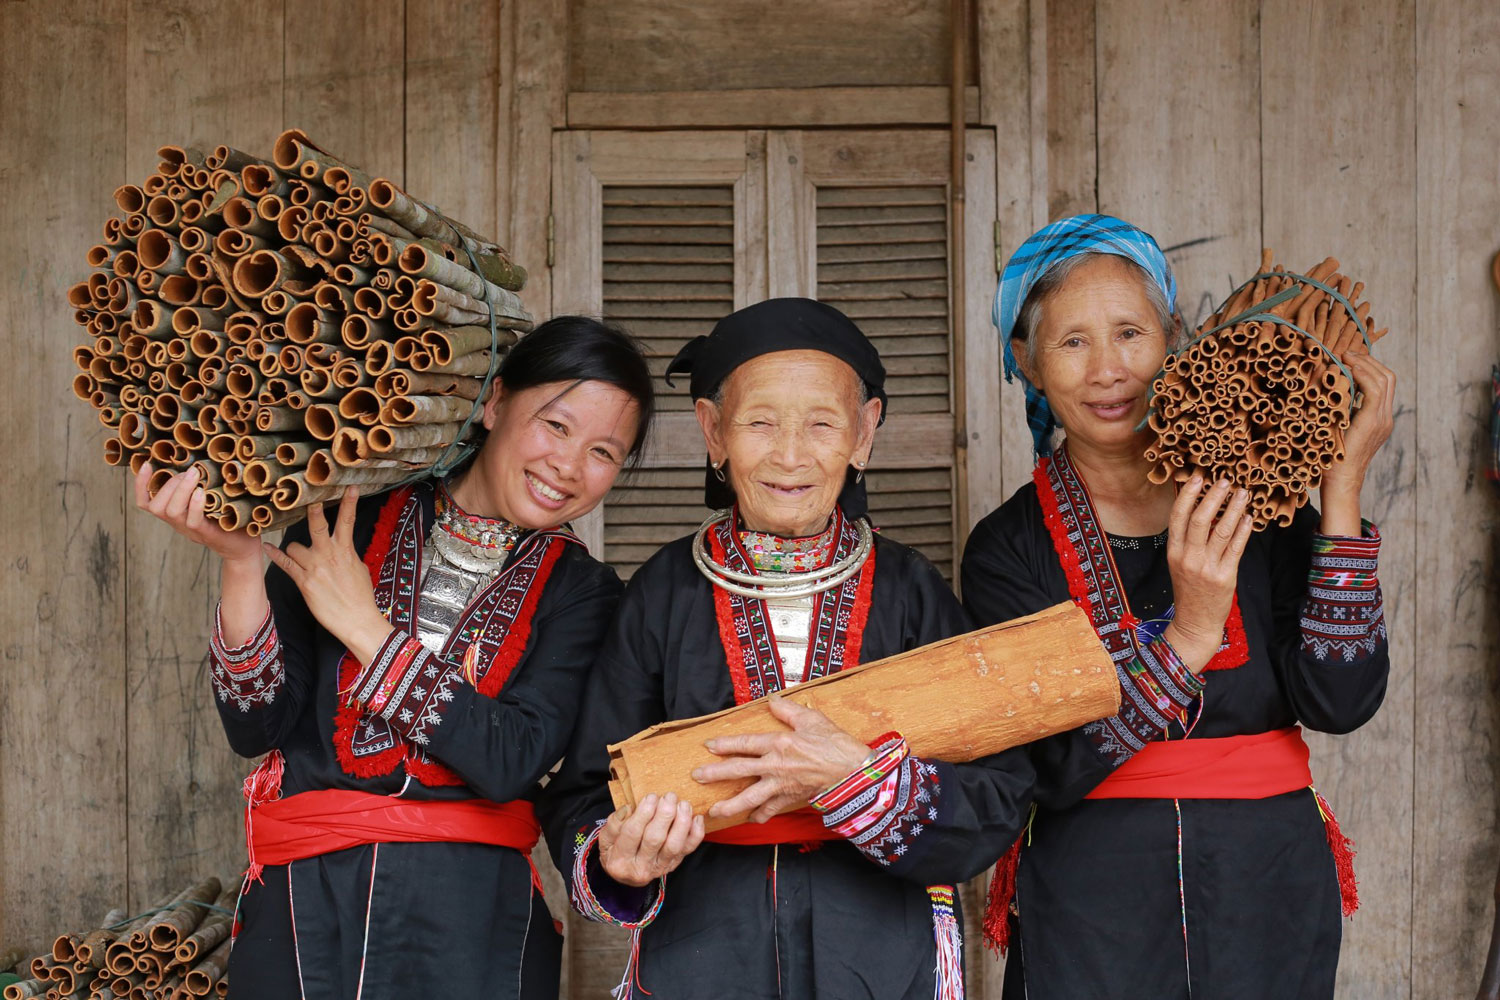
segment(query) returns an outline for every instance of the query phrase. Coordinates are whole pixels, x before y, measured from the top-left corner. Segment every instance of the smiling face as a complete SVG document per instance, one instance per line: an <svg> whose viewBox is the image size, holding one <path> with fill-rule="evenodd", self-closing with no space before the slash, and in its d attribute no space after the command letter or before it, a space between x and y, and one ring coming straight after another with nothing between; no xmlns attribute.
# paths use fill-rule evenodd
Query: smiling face
<svg viewBox="0 0 1500 1000"><path fill-rule="evenodd" d="M1140 272L1118 256L1101 255L1078 266L1042 303L1040 319L1032 333L1034 352L1024 342L1015 344L1028 378L1043 393L1071 441L1106 451L1140 450L1136 427L1147 415L1147 392L1167 353L1167 333L1145 290Z"/></svg>
<svg viewBox="0 0 1500 1000"><path fill-rule="evenodd" d="M746 528L794 538L815 534L827 525L851 463L868 461L881 406L879 399L861 403L862 389L858 376L846 363L821 351L799 350L764 354L736 368L723 384L720 405L702 398L694 405L713 463L727 462L726 475L737 499Z"/></svg>
<svg viewBox="0 0 1500 1000"><path fill-rule="evenodd" d="M507 390L500 384L483 411L483 423L490 432L471 469L453 489L455 501L472 514L500 517L531 530L551 528L582 516L595 508L612 486L627 457L637 429L640 408L632 396L614 385L597 381L547 383L518 391Z"/></svg>

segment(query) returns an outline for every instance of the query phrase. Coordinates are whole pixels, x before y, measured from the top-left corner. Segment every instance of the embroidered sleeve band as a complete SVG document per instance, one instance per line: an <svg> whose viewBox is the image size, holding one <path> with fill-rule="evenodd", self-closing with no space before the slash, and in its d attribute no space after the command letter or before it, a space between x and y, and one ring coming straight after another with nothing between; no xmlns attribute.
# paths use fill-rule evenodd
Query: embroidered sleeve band
<svg viewBox="0 0 1500 1000"><path fill-rule="evenodd" d="M434 655L416 639L399 629L393 630L346 692L350 702L365 712L382 717L414 743L424 746L430 742L432 732L442 721L444 711L453 700L455 687L463 682L457 669Z"/></svg>
<svg viewBox="0 0 1500 1000"><path fill-rule="evenodd" d="M1136 706L1142 718L1149 719L1154 731L1138 734L1147 739L1156 738L1165 733L1168 723L1173 720L1185 725L1188 711L1202 693L1204 681L1187 668L1167 639L1159 638L1139 648L1139 656L1125 664L1125 672L1132 683L1122 686L1122 694Z"/></svg>
<svg viewBox="0 0 1500 1000"><path fill-rule="evenodd" d="M1117 715L1085 725L1084 730L1099 754L1113 766L1119 766L1150 742L1163 738L1172 720L1186 725L1189 710L1201 695L1205 682L1188 670L1167 639L1161 638L1137 648L1139 655L1117 666L1122 692L1122 707Z"/></svg>
<svg viewBox="0 0 1500 1000"><path fill-rule="evenodd" d="M240 646L230 647L225 643L220 607L216 607L214 627L210 637L211 679L215 692L220 701L232 703L242 712L272 704L284 686L285 672L281 648L273 617L268 609L266 616L249 641Z"/></svg>
<svg viewBox="0 0 1500 1000"><path fill-rule="evenodd" d="M893 732L879 742L871 759L857 771L812 799L811 806L822 814L825 827L840 834L876 864L893 866L907 853L924 828L937 820L941 783L937 766L910 755L905 739Z"/></svg>
<svg viewBox="0 0 1500 1000"><path fill-rule="evenodd" d="M649 925L661 910L665 896L665 880L659 878L653 885L638 888L620 884L608 876L599 860L596 845L605 821L600 820L592 828L582 827L575 835L575 849L571 882L571 901L577 911L590 920L611 924L633 930Z"/></svg>
<svg viewBox="0 0 1500 1000"><path fill-rule="evenodd" d="M1380 537L1375 525L1365 522L1362 537L1315 535L1306 597L1301 618L1302 646L1304 653L1318 660L1351 663L1374 654L1387 638L1382 596L1377 573Z"/></svg>

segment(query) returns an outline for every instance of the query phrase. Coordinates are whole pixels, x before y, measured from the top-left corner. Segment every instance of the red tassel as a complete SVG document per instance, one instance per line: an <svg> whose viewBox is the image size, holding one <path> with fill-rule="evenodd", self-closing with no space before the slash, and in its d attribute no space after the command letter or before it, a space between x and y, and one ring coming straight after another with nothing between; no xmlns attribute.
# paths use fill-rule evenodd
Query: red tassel
<svg viewBox="0 0 1500 1000"><path fill-rule="evenodd" d="M1356 853L1352 840L1343 834L1335 815L1325 799L1314 789L1314 794L1324 821L1325 832L1335 863L1341 899L1343 917L1351 917L1357 910L1359 905L1357 881L1354 869L1354 860Z"/></svg>
<svg viewBox="0 0 1500 1000"><path fill-rule="evenodd" d="M1010 907L1015 894L1019 861L1024 835L1024 831L1010 849L996 864L988 892L986 909L983 921L984 944L1000 956L1004 956L1010 946Z"/></svg>
<svg viewBox="0 0 1500 1000"><path fill-rule="evenodd" d="M246 778L242 787L243 795L246 801L245 826L247 857L246 886L251 882L262 883L263 866L255 860L252 830L252 814L255 807L280 798L285 764L280 750L272 750Z"/></svg>

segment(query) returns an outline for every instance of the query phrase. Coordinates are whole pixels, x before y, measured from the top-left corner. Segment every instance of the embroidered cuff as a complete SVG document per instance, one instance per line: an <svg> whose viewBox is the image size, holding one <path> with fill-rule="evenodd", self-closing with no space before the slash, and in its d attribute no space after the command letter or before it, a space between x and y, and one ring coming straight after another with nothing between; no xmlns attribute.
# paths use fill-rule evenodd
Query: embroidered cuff
<svg viewBox="0 0 1500 1000"><path fill-rule="evenodd" d="M365 711L381 717L413 743L425 747L430 743L434 730L440 725L462 679L457 669L432 653L416 639L398 629L394 629L350 689L351 701Z"/></svg>
<svg viewBox="0 0 1500 1000"><path fill-rule="evenodd" d="M588 919L631 929L641 928L650 924L661 910L665 895L665 879L659 879L650 885L642 887L626 886L616 881L604 871L595 848L605 821L600 820L592 828L583 827L575 835L575 847L571 885L571 900L575 909Z"/></svg>
<svg viewBox="0 0 1500 1000"><path fill-rule="evenodd" d="M355 678L346 693L350 703L369 714L382 714L390 704L401 682L425 648L415 639L397 629L393 629L374 655Z"/></svg>
<svg viewBox="0 0 1500 1000"><path fill-rule="evenodd" d="M1377 574L1380 536L1374 525L1365 521L1362 537L1315 535L1306 597L1301 618L1302 649L1305 654L1322 661L1355 662L1375 654L1387 641L1382 595Z"/></svg>
<svg viewBox="0 0 1500 1000"><path fill-rule="evenodd" d="M1116 715L1084 725L1083 732L1099 755L1112 767L1118 767L1152 741L1162 739L1173 720L1186 727L1189 709L1200 698L1204 687L1203 679L1189 671L1168 640L1160 638L1138 648L1139 655L1116 667L1122 691L1121 709Z"/></svg>
<svg viewBox="0 0 1500 1000"><path fill-rule="evenodd" d="M1162 637L1139 648L1139 656L1126 663L1121 670L1131 683L1122 683L1122 697L1137 710L1131 718L1147 721L1152 729L1135 731L1144 741L1163 736L1172 720L1186 726L1189 708L1201 697L1204 681L1187 668L1169 641Z"/></svg>
<svg viewBox="0 0 1500 1000"><path fill-rule="evenodd" d="M224 639L221 614L222 604L216 607L214 626L210 638L211 679L216 695L221 702L232 703L242 712L272 704L285 683L285 671L281 648L273 617L268 608L266 617L246 644L234 647L227 646Z"/></svg>
<svg viewBox="0 0 1500 1000"><path fill-rule="evenodd" d="M895 800L899 767L909 754L909 747L899 733L888 733L874 741L873 751L861 766L844 778L818 793L810 801L811 807L823 815L825 826L847 838L856 836L889 811Z"/></svg>
<svg viewBox="0 0 1500 1000"><path fill-rule="evenodd" d="M887 867L895 865L909 852L920 833L937 819L942 780L937 765L910 755L905 739L894 732L883 738L874 755L863 767L813 799L810 805L822 814L825 827L840 834L874 863Z"/></svg>

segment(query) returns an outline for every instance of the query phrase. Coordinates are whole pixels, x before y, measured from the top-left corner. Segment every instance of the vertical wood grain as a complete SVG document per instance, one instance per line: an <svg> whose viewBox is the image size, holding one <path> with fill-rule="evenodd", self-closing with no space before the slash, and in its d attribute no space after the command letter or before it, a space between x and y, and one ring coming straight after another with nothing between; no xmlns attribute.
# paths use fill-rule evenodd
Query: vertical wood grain
<svg viewBox="0 0 1500 1000"><path fill-rule="evenodd" d="M88 275L82 252L97 241L113 188L124 180L126 2L99 0L67 4L0 3L0 59L7 85L20 82L0 104L0 177L6 193L0 200L0 329L7 363L0 366L0 397L5 400L0 456L6 470L0 544L6 582L0 590L0 701L5 717L0 734L0 940L37 948L64 929L99 919L110 906L123 905L126 892L126 735L129 728L123 636L127 587L120 568L126 532L118 472L100 461L104 432L94 414L65 388L75 373L70 347L86 339L65 303L65 289Z"/></svg>
<svg viewBox="0 0 1500 1000"><path fill-rule="evenodd" d="M1314 5L1273 0L1262 7L1262 157L1265 241L1288 266L1309 267L1332 252L1351 274L1366 282L1379 324L1394 331L1376 352L1401 378L1395 432L1372 469L1364 492L1364 513L1385 532L1380 569L1391 641L1392 671L1384 706L1373 721L1351 736L1313 738L1313 775L1359 848L1361 911L1345 927L1339 982L1340 995L1362 1000L1409 995L1412 990L1413 689L1424 685L1431 656L1416 657L1417 593L1438 581L1420 580L1416 572L1418 435L1415 407L1419 342L1415 327L1416 179L1412 0L1338 0Z"/></svg>
<svg viewBox="0 0 1500 1000"><path fill-rule="evenodd" d="M300 128L334 156L358 166L374 177L385 177L405 185L405 0L296 0L286 6L284 126Z"/></svg>
<svg viewBox="0 0 1500 1000"><path fill-rule="evenodd" d="M1036 161L1032 110L1036 99L1032 83L1041 77L1046 58L1044 34L1039 48L1036 35L1031 31L1032 13L1029 0L978 0L981 121L995 128L996 160L996 208L987 294L993 299L1004 262L1041 221L1034 217L1032 195L1036 172L1045 168L1045 154L1040 165ZM1001 493L1006 498L1028 480L1032 466L1031 443L1025 427L1023 396L1019 383L1005 383L999 364L988 372L971 360L970 367L971 391L977 380L992 379L998 389L1000 436ZM997 340L995 351L999 354L998 333L986 314L984 329ZM993 992L998 997L999 979L995 979Z"/></svg>
<svg viewBox="0 0 1500 1000"><path fill-rule="evenodd" d="M1210 4L1172 0L1147 6L1125 0L1100 0L1098 7L1098 210L1132 221L1153 234L1167 253L1177 280L1183 321L1190 331L1257 265L1261 248L1259 50L1259 0L1225 0Z"/></svg>
<svg viewBox="0 0 1500 1000"><path fill-rule="evenodd" d="M236 807L241 781L250 764L231 753L221 731L208 678L208 635L218 591L218 559L133 507L133 492L126 477L118 472L128 514L124 565L130 604L125 635L129 682L130 900L134 907L209 874L230 878L243 863L243 827ZM137 184L156 169L161 144L195 145L209 153L218 142L267 156L281 125L283 0L255 0L228 6L186 6L167 0L131 0L126 38L126 179ZM231 78L202 53L233 50L242 56L244 70Z"/></svg>
<svg viewBox="0 0 1500 1000"><path fill-rule="evenodd" d="M497 149L500 56L499 5L493 0L407 0L405 24L406 69L405 78L406 187L413 195L437 205L445 214L498 241L497 173L492 169Z"/></svg>
<svg viewBox="0 0 1500 1000"><path fill-rule="evenodd" d="M1046 112L1046 187L1049 220L1038 220L1037 224L1071 215L1098 210L1098 164L1096 100L1096 19L1095 0L1050 0L1046 4L1045 48Z"/></svg>
<svg viewBox="0 0 1500 1000"><path fill-rule="evenodd" d="M1497 590L1494 576L1495 492L1484 476L1489 450L1489 367L1500 359L1500 297L1489 275L1490 260L1500 248L1500 6L1490 2L1417 3L1416 147L1422 152L1417 164L1416 329L1392 331L1417 342L1420 362L1414 387L1418 431L1415 649L1422 651L1416 662L1412 979L1421 997L1471 996L1479 980L1493 917L1492 887L1497 854L1496 777Z"/></svg>
<svg viewBox="0 0 1500 1000"><path fill-rule="evenodd" d="M1000 354L997 333L989 318L995 289L993 222L996 216L994 179L996 175L994 132L973 128L967 134L964 266L966 270L964 302L952 302L951 309L965 311L966 363L967 368L966 419L968 439L968 510L961 511L955 529L956 541L963 541L974 525L1004 500L999 387Z"/></svg>
<svg viewBox="0 0 1500 1000"><path fill-rule="evenodd" d="M535 316L551 315L552 306L551 270L547 265L549 197L552 180L552 132L565 124L568 21L567 4L559 0L508 0L508 6L514 8L514 51L509 132L506 143L510 165L508 205L511 250L515 259L528 268L530 277L521 297Z"/></svg>

